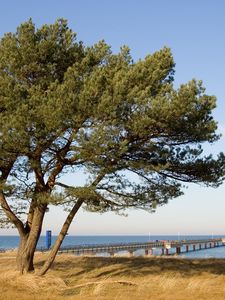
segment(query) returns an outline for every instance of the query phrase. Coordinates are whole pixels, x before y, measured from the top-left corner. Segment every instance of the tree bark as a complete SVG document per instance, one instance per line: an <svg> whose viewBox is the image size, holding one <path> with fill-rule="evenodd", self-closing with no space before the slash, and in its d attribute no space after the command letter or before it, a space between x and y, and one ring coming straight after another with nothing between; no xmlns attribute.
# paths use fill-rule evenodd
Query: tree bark
<svg viewBox="0 0 225 300"><path fill-rule="evenodd" d="M81 206L84 200L83 199L79 199L74 206L68 215L65 222L64 223L56 241L52 249L51 250L47 259L40 271L39 270L38 275L42 276L43 275L48 271L55 259L57 253L67 233L71 223L74 217Z"/></svg>
<svg viewBox="0 0 225 300"><path fill-rule="evenodd" d="M43 204L38 206L35 209L31 227L29 232L20 236L20 244L18 249L16 261L17 263L17 268L20 272L21 274L34 271L33 258L34 260L34 251L35 253L37 243L41 233L42 225L45 212L47 205Z"/></svg>
<svg viewBox="0 0 225 300"><path fill-rule="evenodd" d="M27 243L29 236L29 234L25 234L27 235L20 237L20 244L18 250L16 259L17 267L21 274L34 271L33 261L33 257L32 252L27 249Z"/></svg>

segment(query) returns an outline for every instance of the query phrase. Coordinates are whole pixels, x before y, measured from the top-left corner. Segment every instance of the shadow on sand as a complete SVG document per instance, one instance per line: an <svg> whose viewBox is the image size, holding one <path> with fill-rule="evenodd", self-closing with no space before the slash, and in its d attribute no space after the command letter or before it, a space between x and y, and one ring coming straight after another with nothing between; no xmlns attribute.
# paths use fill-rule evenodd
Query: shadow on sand
<svg viewBox="0 0 225 300"><path fill-rule="evenodd" d="M132 258L124 257L73 257L70 256L62 261L58 260L54 264L52 268L62 273L70 271L70 274L74 276L79 276L85 274L89 277L93 272L95 278L110 275L110 277L117 276L129 276L133 277L149 275L160 275L160 273L173 272L181 274L183 276L191 276L200 274L204 272L219 275L225 275L225 259L189 259L161 257L152 257L147 258L143 257L130 257ZM40 261L35 265L40 268L44 261Z"/></svg>

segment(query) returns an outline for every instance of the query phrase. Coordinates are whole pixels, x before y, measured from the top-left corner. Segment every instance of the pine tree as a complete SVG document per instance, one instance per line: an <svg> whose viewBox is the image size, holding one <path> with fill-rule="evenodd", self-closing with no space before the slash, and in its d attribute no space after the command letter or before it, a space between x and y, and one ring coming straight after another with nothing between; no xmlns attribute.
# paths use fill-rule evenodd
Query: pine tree
<svg viewBox="0 0 225 300"><path fill-rule="evenodd" d="M216 133L217 125L212 116L212 111L216 105L216 97L207 95L201 82L193 80L175 89L173 85L174 73L174 62L170 49L166 47L136 62L132 58L128 47L123 46L118 54L113 54L109 46L103 40L89 48L79 41L64 19L59 19L52 25L45 25L37 30L31 19L20 25L15 33L7 33L0 41L0 184L1 225L13 224L18 230L20 237L20 244L17 257L17 266L21 273L34 271L33 257L41 231L43 219L49 205L60 205L67 208L68 215L56 242L39 274L43 274L49 269L74 217L81 206L90 211L99 212L114 211L118 213L130 208L138 208L152 211L183 193L183 184L191 182L217 187L223 180L225 168L225 160L222 153L216 158L204 155L202 146L204 142L213 143L220 138ZM76 173L81 170L87 172L89 177L85 185L81 187L76 185ZM74 186L65 185L62 175L69 172L73 174Z"/></svg>

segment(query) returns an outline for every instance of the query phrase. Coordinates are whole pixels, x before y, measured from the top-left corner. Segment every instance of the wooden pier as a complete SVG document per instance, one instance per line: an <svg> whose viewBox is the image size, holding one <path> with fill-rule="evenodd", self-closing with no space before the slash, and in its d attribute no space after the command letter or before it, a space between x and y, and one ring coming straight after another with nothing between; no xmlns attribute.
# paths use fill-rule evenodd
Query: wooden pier
<svg viewBox="0 0 225 300"><path fill-rule="evenodd" d="M126 251L132 256L135 251L139 250L143 250L146 256L154 254L155 249L158 249L157 255L172 255L176 254L178 255L184 253L194 251L198 251L218 247L225 246L225 238L217 238L213 239L201 239L195 240L167 241L163 241L132 243L108 244L86 245L71 246L61 247L57 254L66 253L73 253L76 255L88 255L92 254L93 255L101 253L107 253L111 256L114 256L118 252L122 251Z"/></svg>

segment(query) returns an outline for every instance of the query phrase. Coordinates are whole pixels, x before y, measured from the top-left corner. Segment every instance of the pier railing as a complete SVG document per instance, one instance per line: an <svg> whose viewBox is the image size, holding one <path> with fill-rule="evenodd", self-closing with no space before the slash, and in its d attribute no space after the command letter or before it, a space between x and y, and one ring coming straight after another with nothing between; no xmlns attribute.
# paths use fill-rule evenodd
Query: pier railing
<svg viewBox="0 0 225 300"><path fill-rule="evenodd" d="M127 251L131 256L135 251L143 249L145 251L145 255L153 254L153 249L161 249L161 255L166 255L175 254L170 252L170 248L175 248L175 253L180 254L184 252L194 251L212 248L221 246L225 246L225 239L221 238L216 238L214 239L208 239L186 240L179 240L173 241L169 240L146 242L121 243L111 244L74 245L61 247L58 252L58 254L65 253L73 253L77 255L86 254L109 253L112 257L116 253L122 251ZM36 250L42 251L46 251L48 249L40 248Z"/></svg>

